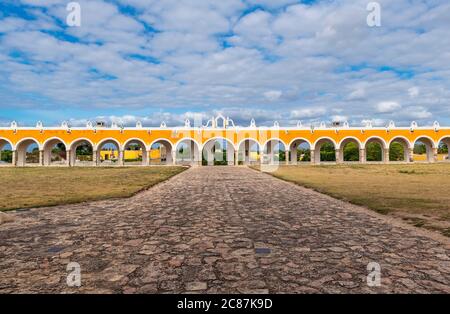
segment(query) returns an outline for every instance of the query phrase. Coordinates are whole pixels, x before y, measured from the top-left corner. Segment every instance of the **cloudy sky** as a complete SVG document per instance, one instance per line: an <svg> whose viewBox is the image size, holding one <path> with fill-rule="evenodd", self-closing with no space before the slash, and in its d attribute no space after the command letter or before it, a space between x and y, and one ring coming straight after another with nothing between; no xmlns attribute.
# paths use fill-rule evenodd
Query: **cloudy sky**
<svg viewBox="0 0 450 314"><path fill-rule="evenodd" d="M238 124L247 125L252 117L260 124L271 125L275 119L282 125L293 125L300 119L305 124L337 120L359 125L366 119L382 126L392 119L399 125L408 125L413 120L423 125L438 120L442 124L450 124L450 2L446 0L378 0L381 7L381 27L368 27L367 22L367 0L303 0L78 0L81 7L81 27L71 27L66 24L68 0L1 0L0 5L0 125L16 120L23 125L33 125L40 119L47 125L55 125L66 119L73 125L83 124L87 120L114 120L131 126L138 120L149 126L158 126L163 119L169 125L180 125L186 117L208 117L219 112L229 116Z"/></svg>

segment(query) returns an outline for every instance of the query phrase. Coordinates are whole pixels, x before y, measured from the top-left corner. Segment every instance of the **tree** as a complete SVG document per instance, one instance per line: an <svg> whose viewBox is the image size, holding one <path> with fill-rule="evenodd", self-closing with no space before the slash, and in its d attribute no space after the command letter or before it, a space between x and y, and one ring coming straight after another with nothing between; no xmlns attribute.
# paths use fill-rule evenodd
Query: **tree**
<svg viewBox="0 0 450 314"><path fill-rule="evenodd" d="M320 150L321 161L336 161L335 148L333 144L328 142L323 144Z"/></svg>
<svg viewBox="0 0 450 314"><path fill-rule="evenodd" d="M369 161L382 161L382 148L381 144L373 142L369 143L368 143L366 147L366 160Z"/></svg>
<svg viewBox="0 0 450 314"><path fill-rule="evenodd" d="M389 157L390 161L404 161L404 149L403 145L397 142L395 142L391 144L389 150Z"/></svg>
<svg viewBox="0 0 450 314"><path fill-rule="evenodd" d="M420 142L419 142L414 145L414 149L413 150L414 154L425 154L426 152L426 145Z"/></svg>
<svg viewBox="0 0 450 314"><path fill-rule="evenodd" d="M359 161L359 148L357 144L353 142L348 142L344 147L344 161Z"/></svg>

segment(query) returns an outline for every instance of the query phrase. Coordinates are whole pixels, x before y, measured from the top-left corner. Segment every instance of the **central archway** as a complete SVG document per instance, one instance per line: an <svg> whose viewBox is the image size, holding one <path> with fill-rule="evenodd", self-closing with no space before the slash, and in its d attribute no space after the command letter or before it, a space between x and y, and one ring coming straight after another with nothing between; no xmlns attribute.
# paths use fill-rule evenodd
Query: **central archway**
<svg viewBox="0 0 450 314"><path fill-rule="evenodd" d="M148 160L147 155L147 151L145 143L142 140L133 138L128 140L123 147L123 161L124 165L146 165Z"/></svg>
<svg viewBox="0 0 450 314"><path fill-rule="evenodd" d="M214 165L235 165L235 149L233 143L227 139L219 137L210 139L203 145L202 154L202 164L211 166Z"/></svg>
<svg viewBox="0 0 450 314"><path fill-rule="evenodd" d="M315 142L314 147L314 161L318 164L324 162L336 162L336 149L337 145L335 141L330 138L320 138Z"/></svg>
<svg viewBox="0 0 450 314"><path fill-rule="evenodd" d="M189 138L184 138L178 142L175 146L175 164L185 164L196 165L201 164L201 160L200 151L198 142L193 139Z"/></svg>
<svg viewBox="0 0 450 314"><path fill-rule="evenodd" d="M263 159L261 162L265 164L278 164L283 161L286 161L286 148L287 146L282 140L275 138L274 139L270 139L264 144L263 149Z"/></svg>
<svg viewBox="0 0 450 314"><path fill-rule="evenodd" d="M64 165L68 164L67 152L66 147L67 147L65 142L59 138L52 138L43 143L43 163L45 166L56 165Z"/></svg>
<svg viewBox="0 0 450 314"><path fill-rule="evenodd" d="M120 149L120 144L117 140L113 139L105 139L98 143L97 146L96 159L98 164L106 166L116 166L121 165L123 159L122 152Z"/></svg>
<svg viewBox="0 0 450 314"><path fill-rule="evenodd" d="M17 158L17 165L19 166L36 165L40 165L42 161L42 157L41 155L39 142L33 138L27 138L22 140L16 144Z"/></svg>
<svg viewBox="0 0 450 314"><path fill-rule="evenodd" d="M238 164L241 164L246 165L258 163L260 160L260 146L258 142L254 139L248 138L241 141L238 146Z"/></svg>
<svg viewBox="0 0 450 314"><path fill-rule="evenodd" d="M299 163L308 162L312 161L311 160L311 145L309 141L305 139L301 138L297 138L290 142L289 149L290 154L289 159L290 164L294 164L295 165Z"/></svg>

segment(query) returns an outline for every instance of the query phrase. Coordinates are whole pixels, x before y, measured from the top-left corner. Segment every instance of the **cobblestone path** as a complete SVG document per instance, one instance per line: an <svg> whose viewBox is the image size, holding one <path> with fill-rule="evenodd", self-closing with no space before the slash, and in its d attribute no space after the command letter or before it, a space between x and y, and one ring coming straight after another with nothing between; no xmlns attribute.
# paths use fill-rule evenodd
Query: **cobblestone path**
<svg viewBox="0 0 450 314"><path fill-rule="evenodd" d="M450 242L363 209L244 167L202 167L190 169L171 179L131 198L12 212L16 222L0 225L0 293L21 292L45 293L50 292L81 293L161 293L165 292L248 293L327 293L450 292ZM368 262L378 262L381 267L381 287L368 287L366 279ZM68 262L78 262L81 268L81 287L68 287L66 283Z"/></svg>

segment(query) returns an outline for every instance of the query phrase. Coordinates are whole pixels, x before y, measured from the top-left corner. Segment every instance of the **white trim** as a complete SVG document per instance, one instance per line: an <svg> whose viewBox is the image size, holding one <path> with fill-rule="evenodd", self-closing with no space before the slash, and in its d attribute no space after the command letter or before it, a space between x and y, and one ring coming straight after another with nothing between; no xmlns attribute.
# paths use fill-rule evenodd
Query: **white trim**
<svg viewBox="0 0 450 314"><path fill-rule="evenodd" d="M337 144L332 138L325 136L318 138L311 147L310 149L315 151L316 149L317 143L322 140L328 140L334 144L335 150L339 148Z"/></svg>
<svg viewBox="0 0 450 314"><path fill-rule="evenodd" d="M234 151L236 151L236 148L233 142L226 138L218 136L219 137L214 137L210 138L206 141L203 143L202 148L202 152L203 150L203 149L206 145L209 142L219 140L224 140L228 142L232 146Z"/></svg>
<svg viewBox="0 0 450 314"><path fill-rule="evenodd" d="M69 145L69 150L72 150L73 148L73 144L81 141L81 142L85 141L90 143L92 147L93 151L95 147L95 146L93 142L90 139L86 138L79 138L72 140Z"/></svg>
<svg viewBox="0 0 450 314"><path fill-rule="evenodd" d="M258 144L258 149L261 150L261 145L258 140L257 140L253 138L246 138L242 140L238 143L237 147L239 151L241 145L246 141L252 141L257 144Z"/></svg>
<svg viewBox="0 0 450 314"><path fill-rule="evenodd" d="M266 140L262 146L262 152L264 152L267 144L271 141L277 141L281 142L284 146L285 151L288 150L289 150L289 148L284 141L278 138L271 138L267 140Z"/></svg>
<svg viewBox="0 0 450 314"><path fill-rule="evenodd" d="M367 147L368 142L372 140L377 140L381 142L383 150L390 148L386 141L382 138L378 136L371 136L365 140L364 144L363 146L365 150Z"/></svg>
<svg viewBox="0 0 450 314"><path fill-rule="evenodd" d="M166 142L170 144L170 148L172 152L174 146L173 145L173 144L169 139L165 138L158 138L151 142L149 146L148 145L148 150L151 150L151 147L155 144L160 141L162 141Z"/></svg>
<svg viewBox="0 0 450 314"><path fill-rule="evenodd" d="M67 151L67 146L68 146L65 141L58 137L51 137L44 141L44 143L42 145L43 150L45 150L45 145L46 147L47 143L53 140L57 140L64 144L64 145Z"/></svg>
<svg viewBox="0 0 450 314"><path fill-rule="evenodd" d="M402 139L407 142L408 146L409 149L413 148L413 145L415 144L411 144L411 142L406 137L399 135L400 136L396 136L391 139L388 144L388 149L392 143L397 139Z"/></svg>
<svg viewBox="0 0 450 314"><path fill-rule="evenodd" d="M9 139L2 137L0 137L0 140L3 140L7 142L7 145L8 143L11 147L12 152L13 151L15 150L15 146L13 144ZM3 148L1 147L0 147L1 150Z"/></svg>
<svg viewBox="0 0 450 314"><path fill-rule="evenodd" d="M359 147L357 148L361 149L363 146L360 140L353 136L349 136L345 137L339 141L338 146L336 149L340 149L342 148L341 146L343 142L347 140L351 140L356 141Z"/></svg>
<svg viewBox="0 0 450 314"><path fill-rule="evenodd" d="M450 142L450 133L449 135L445 135L440 138L437 142L437 146L439 146L440 142L444 140L446 138L448 138Z"/></svg>
<svg viewBox="0 0 450 314"><path fill-rule="evenodd" d="M308 144L310 147L311 149L312 146L309 140L306 139L301 137L297 137L295 138L290 142L288 147L290 151L292 145L295 141L300 140L304 142L308 143Z"/></svg>
<svg viewBox="0 0 450 314"><path fill-rule="evenodd" d="M95 151L98 151L99 146L101 149L103 145L111 141L116 143L117 144L117 148L118 150L122 150L122 146L120 142L117 139L113 138L106 138L102 139L98 142L96 144L94 148Z"/></svg>
<svg viewBox="0 0 450 314"><path fill-rule="evenodd" d="M147 152L149 150L151 146L148 146L146 143L146 141L140 138L131 138L127 140L126 140L123 145L121 149L125 151L126 145L134 141L135 142L139 142L144 145L142 148L143 150L144 148Z"/></svg>
<svg viewBox="0 0 450 314"><path fill-rule="evenodd" d="M439 145L436 145L435 141L430 137L426 135L422 135L424 136L420 136L416 137L412 143L412 147L414 147L415 144L419 139L424 138L428 139L432 144L432 148L435 148Z"/></svg>
<svg viewBox="0 0 450 314"><path fill-rule="evenodd" d="M25 138L24 138L18 141L15 146L15 150L17 150L17 149L22 142L24 142L28 140L31 140L37 143L38 145L39 150L42 150L42 146L40 142L36 139L32 137L27 137ZM28 148L29 144L27 147Z"/></svg>
<svg viewBox="0 0 450 314"><path fill-rule="evenodd" d="M197 146L198 151L201 152L202 145L201 145L194 139L190 137L186 137L181 139L172 147L175 147L175 149L178 153L177 147L178 149L178 145L184 141L190 141L194 142Z"/></svg>

